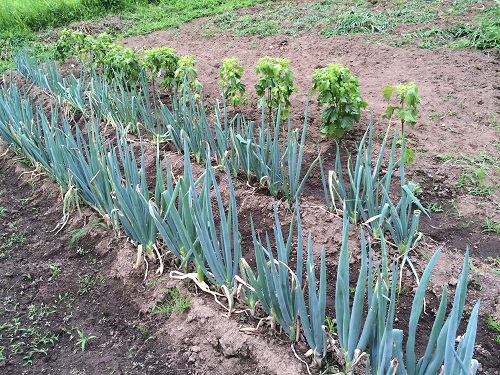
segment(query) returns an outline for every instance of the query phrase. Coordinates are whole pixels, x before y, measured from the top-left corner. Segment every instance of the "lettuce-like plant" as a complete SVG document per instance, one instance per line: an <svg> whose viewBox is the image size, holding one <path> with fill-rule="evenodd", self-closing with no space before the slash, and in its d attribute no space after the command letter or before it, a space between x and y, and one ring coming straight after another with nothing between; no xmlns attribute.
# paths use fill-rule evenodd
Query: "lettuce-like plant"
<svg viewBox="0 0 500 375"><path fill-rule="evenodd" d="M223 91L222 94L225 100L226 100L234 107L241 105L249 100L245 94L246 86L241 80L244 69L243 65L239 61L235 56L230 58L225 58L222 62L219 72L220 72L220 78L218 82Z"/></svg>
<svg viewBox="0 0 500 375"><path fill-rule="evenodd" d="M271 120L271 114L276 113L280 107L282 118L287 117L288 109L292 106L289 98L291 94L298 91L293 85L293 73L288 66L290 62L286 59L266 56L259 59L255 67L255 73L260 75L258 81L254 86L259 97L259 107L265 107L269 108L269 117Z"/></svg>
<svg viewBox="0 0 500 375"><path fill-rule="evenodd" d="M164 47L159 47L144 51L145 52L143 60L145 68L151 71L151 77L161 77L160 86L163 87L169 88L172 93L175 85L175 73L178 67L180 57L176 54L174 48Z"/></svg>
<svg viewBox="0 0 500 375"><path fill-rule="evenodd" d="M349 70L340 64L328 64L326 68L316 69L312 77L313 83L312 93L318 90L318 104L321 106L327 105L327 108L323 109L321 115L322 122L321 129L321 133L329 137L334 136L340 139L346 132L351 130L354 123L360 121L360 109L366 107L367 103L362 100L359 89L357 77L352 75Z"/></svg>

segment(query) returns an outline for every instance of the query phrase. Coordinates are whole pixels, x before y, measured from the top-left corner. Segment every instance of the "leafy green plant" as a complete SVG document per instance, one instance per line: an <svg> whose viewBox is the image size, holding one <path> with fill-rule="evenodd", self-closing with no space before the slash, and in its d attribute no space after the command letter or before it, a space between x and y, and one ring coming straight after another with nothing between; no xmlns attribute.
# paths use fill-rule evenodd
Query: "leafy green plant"
<svg viewBox="0 0 500 375"><path fill-rule="evenodd" d="M291 94L298 91L293 85L293 72L288 68L289 62L287 59L266 56L259 59L255 67L255 73L260 75L258 81L254 86L259 97L259 107L265 107L269 108L269 119L274 110L275 115L280 107L281 109L281 114L283 118L287 116L288 110L292 106L289 99Z"/></svg>
<svg viewBox="0 0 500 375"><path fill-rule="evenodd" d="M85 40L84 47L81 52L84 53L85 59L89 62L96 68L104 69L104 59L107 54L110 50L115 50L121 47L117 45L112 37L106 33L102 33L96 36L86 35Z"/></svg>
<svg viewBox="0 0 500 375"><path fill-rule="evenodd" d="M134 87L139 79L139 76L142 70L141 60L138 54L132 48L112 48L102 57L104 75L111 81L114 79L127 83L128 87Z"/></svg>
<svg viewBox="0 0 500 375"><path fill-rule="evenodd" d="M161 78L160 85L162 87L170 88L172 94L175 84L175 75L179 62L180 57L175 54L175 49L167 47L159 47L146 50L143 59L145 68L151 71L153 77L157 77Z"/></svg>
<svg viewBox="0 0 500 375"><path fill-rule="evenodd" d="M322 106L327 105L327 108L323 109L321 115L322 124L321 127L321 133L329 137L334 136L340 139L346 132L351 130L354 123L360 121L360 109L366 107L367 103L362 100L359 89L357 77L352 75L349 70L340 64L328 64L326 68L316 69L312 77L313 83L313 87L311 93L318 91L318 105Z"/></svg>
<svg viewBox="0 0 500 375"><path fill-rule="evenodd" d="M245 93L246 86L241 80L244 69L243 66L235 56L230 58L225 58L222 62L219 72L220 74L220 78L218 82L223 91L222 94L225 100L228 100L229 104L235 107L249 101Z"/></svg>
<svg viewBox="0 0 500 375"><path fill-rule="evenodd" d="M196 61L192 55L184 55L186 56L181 56L178 60L176 69L174 73L173 80L175 84L176 90L179 95L183 94L186 92L185 88L188 88L190 94L196 97L199 96L199 92L202 86L198 79L198 72L195 67Z"/></svg>
<svg viewBox="0 0 500 375"><path fill-rule="evenodd" d="M396 117L400 119L402 124L401 141L402 154L403 154L405 163L401 164L401 168L404 169L404 164L412 164L415 158L414 151L408 148L405 148L404 142L405 132L405 124L415 125L417 121L416 117L418 113L418 109L417 107L421 100L418 95L418 88L415 83L409 81L409 83L396 86L386 86L383 91L383 97L388 104L394 92L396 91L396 98L399 99L399 105L389 105L382 117L390 120L396 111Z"/></svg>
<svg viewBox="0 0 500 375"><path fill-rule="evenodd" d="M63 29L58 34L58 40L54 44L54 57L59 61L64 61L68 58L78 56L81 51L85 49L85 34L79 31L74 31Z"/></svg>
<svg viewBox="0 0 500 375"><path fill-rule="evenodd" d="M418 95L418 88L416 84L410 81L409 83L396 86L386 86L383 91L383 96L386 102L389 103L394 92L396 92L396 97L399 101L399 105L389 105L384 114L383 113L383 118L391 119L396 111L396 117L400 119L403 127L407 123L411 125L415 125L417 121L416 117L418 113L418 109L417 107L421 100Z"/></svg>

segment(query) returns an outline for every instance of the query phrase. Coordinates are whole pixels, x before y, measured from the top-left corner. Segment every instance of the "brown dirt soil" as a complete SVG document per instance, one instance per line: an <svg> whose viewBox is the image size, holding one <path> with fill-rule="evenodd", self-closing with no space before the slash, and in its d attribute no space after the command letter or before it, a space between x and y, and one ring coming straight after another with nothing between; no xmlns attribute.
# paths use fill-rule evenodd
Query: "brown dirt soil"
<svg viewBox="0 0 500 375"><path fill-rule="evenodd" d="M0 158L0 206L6 210L0 217L0 299L0 322L3 326L0 346L6 346L8 339L18 344L19 352L3 351L8 360L0 361L0 372L8 374L252 374L304 374L306 368L295 358L284 336L260 329L257 335L244 334L237 328L255 326L256 322L241 315L226 319L220 307L190 284L155 276L151 265L147 283L142 282L143 270L132 270L135 250L132 244L94 224L93 214L84 208L82 216L74 214L66 227L58 233L52 231L61 218L61 197L56 185L28 172L10 152ZM358 76L362 97L369 105L361 123L346 138L345 143L350 149L361 137L372 113L376 134L384 133L388 122L380 118L386 107L381 93L384 86L413 81L418 85L421 101L418 125L407 130L410 146L415 152L417 161L407 169L408 177L419 183L423 190L422 203L440 208L427 219L422 219L421 231L426 235L412 258L421 271L429 256L441 245L443 250L433 276L426 313L421 320L418 341L422 351L444 283L454 290L467 244L472 256L466 313L480 297L481 306L475 357L480 361L482 374L497 374L500 367L499 347L486 323L489 314L500 320L499 265L485 259L500 257L500 234L483 232L484 219L500 222L499 186L491 188L491 195L478 196L470 194L458 184L462 175L470 173L486 155L498 159L500 154L500 132L498 123L500 114L500 64L498 58L480 52L444 49L426 50L410 46L400 49L382 43L366 44L364 36L324 39L311 32L290 36L236 38L231 35L204 36L206 20L200 19L174 31L162 31L121 41L126 46L138 49L162 46L175 47L179 54L195 55L206 104L211 107L219 97L218 70L223 57L237 56L246 68L243 78L253 104L258 100L252 86L257 78L253 71L257 59L266 55L289 58L299 92L292 96L291 126L301 127L313 70L329 63L341 63ZM329 284L328 315L333 313L333 287L341 235L341 219L325 210L320 176L318 170L311 177L302 197L301 213L304 230L313 232L316 256L323 244L327 249ZM248 250L252 244L248 225L250 212L260 231L272 231L274 199L259 190L250 190L242 183L237 192L241 226L243 243ZM318 143L324 156L326 168L332 168L335 150L334 141L321 139L319 132L320 114L315 102L311 102L308 120L310 126L308 158L312 159ZM174 313L170 318L150 313L156 301L170 299L171 288L179 288L182 294L191 296L192 307L183 313ZM396 326L406 328L414 285L413 275L405 270ZM483 184L494 187L500 177L499 165L489 165ZM248 106L241 109L246 117L259 119L261 110ZM67 249L75 231L83 227L89 228L72 248ZM283 227L288 225L290 217L283 204L279 204ZM83 352L79 332L96 337L87 341ZM352 249L357 249L356 231L353 227ZM354 254L351 267L356 271L358 254ZM176 164L181 171L181 159Z"/></svg>

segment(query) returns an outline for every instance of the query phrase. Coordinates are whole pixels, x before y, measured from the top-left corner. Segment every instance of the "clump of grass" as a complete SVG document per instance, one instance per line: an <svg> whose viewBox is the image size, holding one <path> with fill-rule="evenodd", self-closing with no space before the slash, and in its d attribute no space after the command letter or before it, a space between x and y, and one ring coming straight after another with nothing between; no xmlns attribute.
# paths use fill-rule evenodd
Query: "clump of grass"
<svg viewBox="0 0 500 375"><path fill-rule="evenodd" d="M152 308L151 312L157 314L165 314L168 318L173 312L177 312L181 314L189 308L191 307L191 301L189 295L185 295L180 292L178 288L172 288L168 290L168 297L162 300L158 300Z"/></svg>
<svg viewBox="0 0 500 375"><path fill-rule="evenodd" d="M495 336L494 341L498 344L500 344L500 321L495 320L493 317L494 316L489 315L488 318L487 322L488 326L492 331L496 333Z"/></svg>

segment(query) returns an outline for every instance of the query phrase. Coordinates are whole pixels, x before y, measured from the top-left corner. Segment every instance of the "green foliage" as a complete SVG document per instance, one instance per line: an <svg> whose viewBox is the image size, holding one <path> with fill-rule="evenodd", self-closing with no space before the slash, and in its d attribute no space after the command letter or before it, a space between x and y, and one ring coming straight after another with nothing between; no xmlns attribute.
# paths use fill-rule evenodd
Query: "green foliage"
<svg viewBox="0 0 500 375"><path fill-rule="evenodd" d="M117 79L122 82L126 82L131 87L137 83L142 69L140 58L134 50L130 48L112 48L103 56L104 72L105 77L109 80Z"/></svg>
<svg viewBox="0 0 500 375"><path fill-rule="evenodd" d="M79 31L71 31L66 29L62 29L58 34L59 38L54 44L54 57L59 61L63 61L68 58L73 57L79 55L81 51L85 50L85 34Z"/></svg>
<svg viewBox="0 0 500 375"><path fill-rule="evenodd" d="M228 100L231 105L235 107L249 101L245 94L246 86L241 80L244 69L243 66L235 56L230 58L226 58L222 61L222 65L219 70L220 74L219 85L222 87L224 99Z"/></svg>
<svg viewBox="0 0 500 375"><path fill-rule="evenodd" d="M179 62L180 57L175 54L175 49L167 47L158 47L146 51L143 59L145 68L151 71L153 77L161 77L160 86L165 87L169 87L172 92L175 85L175 75Z"/></svg>
<svg viewBox="0 0 500 375"><path fill-rule="evenodd" d="M279 58L274 58L267 56L258 60L255 69L255 73L260 74L259 80L254 86L260 99L258 103L260 107L267 107L271 111L277 112L278 108L281 108L281 114L283 118L287 116L288 110L292 106L289 98L292 93L298 91L293 85L293 72L288 68L289 62L287 59Z"/></svg>
<svg viewBox="0 0 500 375"><path fill-rule="evenodd" d="M340 139L346 132L351 130L354 123L360 121L360 109L366 107L367 103L362 100L359 89L358 78L351 75L349 70L340 64L328 64L326 68L316 69L312 77L313 83L312 93L318 90L318 102L319 106L328 105L321 113L322 124L321 129L321 133L329 137L334 136Z"/></svg>
<svg viewBox="0 0 500 375"><path fill-rule="evenodd" d="M418 95L418 88L415 83L409 81L409 83L396 86L386 86L383 91L383 97L388 104L394 92L396 91L396 98L399 99L399 105L389 105L382 117L384 118L391 119L396 110L396 117L400 119L403 125L407 123L413 126L417 121L416 117L418 113L418 109L417 107L421 100Z"/></svg>
<svg viewBox="0 0 500 375"><path fill-rule="evenodd" d="M489 233L493 233L500 234L500 221L497 221L491 220L487 217L486 217L484 222L482 225L483 232Z"/></svg>
<svg viewBox="0 0 500 375"><path fill-rule="evenodd" d="M84 47L81 52L85 54L84 56L91 62L94 67L103 68L104 62L104 58L110 50L116 49L119 47L114 43L114 39L109 35L105 33L102 33L94 37L95 36L87 35L86 34Z"/></svg>
<svg viewBox="0 0 500 375"><path fill-rule="evenodd" d="M202 87L201 83L197 80L198 74L197 70L195 67L196 61L192 55L187 55L179 58L176 69L173 76L173 81L174 81L177 93L181 94L185 92L186 88L188 88L192 95L197 96L199 91Z"/></svg>
<svg viewBox="0 0 500 375"><path fill-rule="evenodd" d="M335 17L334 20L333 26L326 27L321 30L321 34L327 37L331 37L337 35L348 35L364 33L375 33L390 30L395 26L396 21L388 16L385 12L376 12L372 9L368 9L354 7Z"/></svg>

